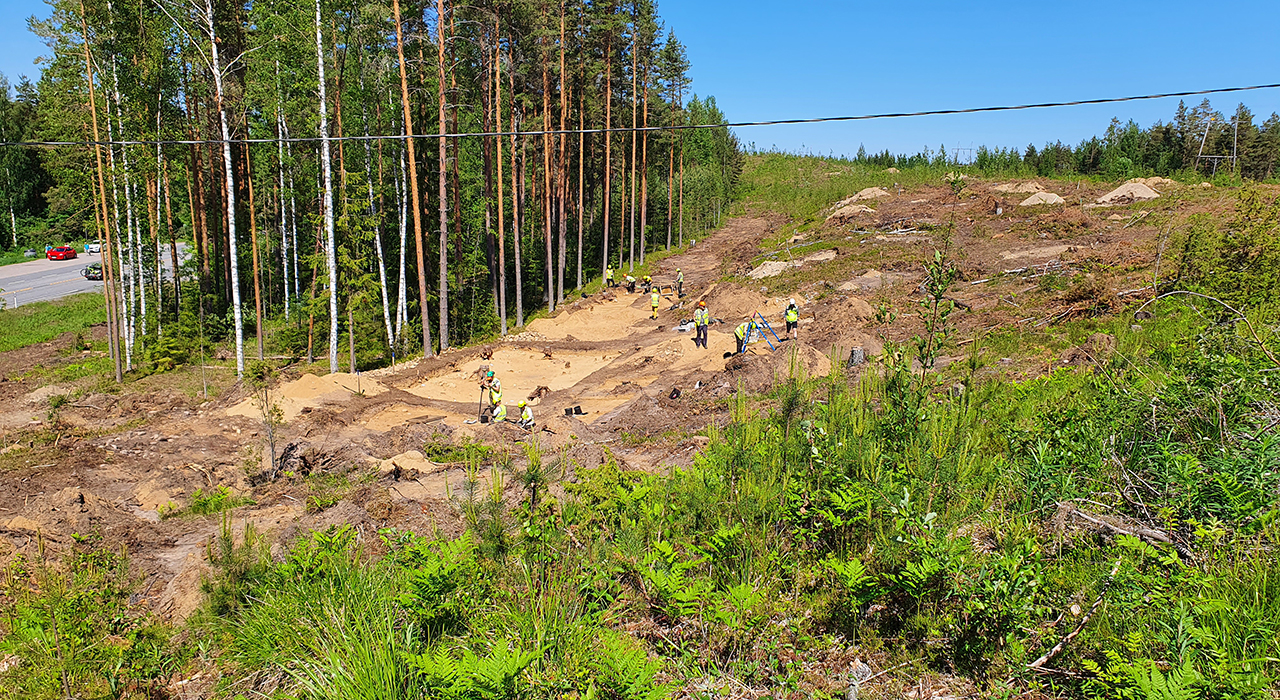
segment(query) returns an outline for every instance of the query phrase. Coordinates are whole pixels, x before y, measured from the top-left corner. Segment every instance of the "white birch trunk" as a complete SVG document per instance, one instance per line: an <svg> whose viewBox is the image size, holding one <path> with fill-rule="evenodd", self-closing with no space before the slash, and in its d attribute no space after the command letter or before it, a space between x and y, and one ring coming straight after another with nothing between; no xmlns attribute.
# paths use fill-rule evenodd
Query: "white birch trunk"
<svg viewBox="0 0 1280 700"><path fill-rule="evenodd" d="M237 378L243 378L244 370L243 317L242 310L239 278L235 206L235 185L231 152L229 127L225 105L222 79L214 21L212 0L206 0L206 17L210 40L213 74L219 113L226 188L226 212L229 242L231 284L236 352Z"/></svg>
<svg viewBox="0 0 1280 700"><path fill-rule="evenodd" d="M323 214L326 238L326 258L328 270L330 295L329 302L330 322L329 345L330 373L338 372L338 319L336 246L333 207L333 194L330 140L328 129L326 83L323 53L320 1L315 1L315 12L316 48L319 84L319 126L321 142L321 166L323 178Z"/></svg>
<svg viewBox="0 0 1280 700"><path fill-rule="evenodd" d="M399 199L399 248L400 254L398 274L398 288L397 311L395 330L395 344L398 346L402 338L402 330L407 321L406 257L407 253L408 205L408 192L406 171L405 154L402 148L399 158L399 177L397 183L397 187Z"/></svg>
<svg viewBox="0 0 1280 700"><path fill-rule="evenodd" d="M286 321L290 318L291 306L290 301L290 278L289 249L286 206L285 202L284 143L283 139L285 134L283 114L279 104L282 100L279 77L279 63L278 58L275 62L275 68L277 83L277 103L276 108L277 132L278 180L279 194L278 198L279 210L278 227L281 240L281 251L283 275L284 301L284 310Z"/></svg>

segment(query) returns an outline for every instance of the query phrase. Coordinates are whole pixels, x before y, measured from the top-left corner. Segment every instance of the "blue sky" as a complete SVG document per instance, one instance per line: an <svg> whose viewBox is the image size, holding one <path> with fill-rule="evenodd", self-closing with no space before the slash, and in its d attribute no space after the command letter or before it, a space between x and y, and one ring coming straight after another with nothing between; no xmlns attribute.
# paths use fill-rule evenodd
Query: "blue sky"
<svg viewBox="0 0 1280 700"><path fill-rule="evenodd" d="M714 96L732 122L1070 100L1280 82L1280 1L1244 0L1214 4L1176 0L1064 0L1052 2L898 0L864 3L806 0L784 3L759 0L662 0L658 12L689 49L695 93ZM913 118L842 124L741 128L742 143L822 154L853 154L862 143L871 151L914 152L922 148L1041 145L1050 139L1073 143L1104 130L1113 116L1147 125L1171 117L1178 100L1158 101L997 114ZM43 0L5 0L0 5L0 70L15 83L18 74L38 75L32 59L45 49L26 29L27 16L49 14ZM1211 97L1216 109L1229 112L1242 100L1261 120L1280 109L1280 89Z"/></svg>

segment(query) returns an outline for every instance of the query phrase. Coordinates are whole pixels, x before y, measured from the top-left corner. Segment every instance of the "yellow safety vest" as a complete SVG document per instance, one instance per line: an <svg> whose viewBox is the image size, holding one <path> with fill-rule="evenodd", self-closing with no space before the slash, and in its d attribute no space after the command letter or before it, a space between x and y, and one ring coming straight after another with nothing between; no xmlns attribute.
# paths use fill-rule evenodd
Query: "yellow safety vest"
<svg viewBox="0 0 1280 700"><path fill-rule="evenodd" d="M709 321L709 311L704 308L695 309L694 316L695 324L698 326L707 326Z"/></svg>
<svg viewBox="0 0 1280 700"><path fill-rule="evenodd" d="M658 291L654 291L651 295L651 306L656 309L659 306L661 297Z"/></svg>
<svg viewBox="0 0 1280 700"><path fill-rule="evenodd" d="M533 422L533 413L530 407L526 406L522 411L521 416L521 421L527 423Z"/></svg>
<svg viewBox="0 0 1280 700"><path fill-rule="evenodd" d="M786 311L785 318L787 322L793 322L793 323L798 321L798 309L793 306L789 306Z"/></svg>
<svg viewBox="0 0 1280 700"><path fill-rule="evenodd" d="M735 336L740 339L744 339L746 337L750 323L748 322L744 322L738 326L735 330Z"/></svg>
<svg viewBox="0 0 1280 700"><path fill-rule="evenodd" d="M606 271L606 279L612 280L614 276L613 270L609 267Z"/></svg>
<svg viewBox="0 0 1280 700"><path fill-rule="evenodd" d="M494 422L503 422L506 420L507 410L504 404L498 403L493 413L493 418Z"/></svg>
<svg viewBox="0 0 1280 700"><path fill-rule="evenodd" d="M492 405L496 405L500 404L502 397L502 391L500 382L496 379L489 385L489 397Z"/></svg>
<svg viewBox="0 0 1280 700"><path fill-rule="evenodd" d="M683 275L682 271L677 273L677 282L682 282L683 280Z"/></svg>

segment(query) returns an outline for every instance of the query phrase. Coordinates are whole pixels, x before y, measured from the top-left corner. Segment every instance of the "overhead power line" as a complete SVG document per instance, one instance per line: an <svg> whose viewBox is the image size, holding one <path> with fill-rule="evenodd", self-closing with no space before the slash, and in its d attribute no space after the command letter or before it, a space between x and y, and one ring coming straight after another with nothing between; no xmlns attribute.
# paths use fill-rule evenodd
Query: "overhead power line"
<svg viewBox="0 0 1280 700"><path fill-rule="evenodd" d="M845 122L914 117L985 113L1117 103L1251 91L1280 88L1280 83L1236 87L1106 98L999 106L869 114L863 115L789 119L694 125L669 125L665 126L523 131L496 131L414 134L411 138L422 139L593 134L680 131L688 130ZM207 145L224 143L223 139L176 139L170 140L45 141L0 141L0 146L38 147L103 146ZM309 137L229 139L228 142L238 144L274 144L282 142L301 143L322 141L321 136ZM407 136L398 135L358 135L330 137L329 141L404 141Z"/></svg>

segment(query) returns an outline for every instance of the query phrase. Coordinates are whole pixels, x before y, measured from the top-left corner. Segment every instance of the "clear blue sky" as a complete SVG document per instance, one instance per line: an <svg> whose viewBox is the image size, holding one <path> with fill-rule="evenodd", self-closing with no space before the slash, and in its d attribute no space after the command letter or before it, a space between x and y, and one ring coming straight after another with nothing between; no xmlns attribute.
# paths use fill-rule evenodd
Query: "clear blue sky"
<svg viewBox="0 0 1280 700"><path fill-rule="evenodd" d="M895 0L890 2L723 0L661 0L658 12L687 47L693 66L693 89L700 95L712 94L732 122L1054 101L1280 82L1280 1L1250 0L1209 4L1179 0L1069 0L1058 2ZM1113 116L1145 125L1172 117L1177 100L995 114L916 118L824 125L742 128L741 141L766 148L852 155L862 143L871 151L915 152L923 147L1024 146L1057 139L1073 143L1104 130ZM0 5L0 70L15 83L18 75L39 76L32 59L46 49L25 27L28 15L48 16L44 0L4 0ZM1211 97L1216 108L1229 113L1242 100L1261 120L1280 109L1280 90Z"/></svg>

